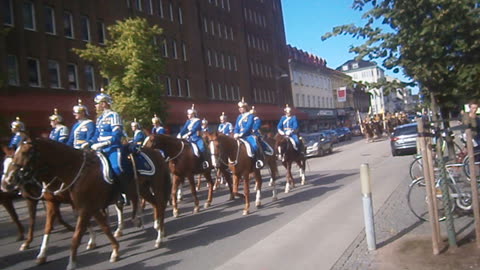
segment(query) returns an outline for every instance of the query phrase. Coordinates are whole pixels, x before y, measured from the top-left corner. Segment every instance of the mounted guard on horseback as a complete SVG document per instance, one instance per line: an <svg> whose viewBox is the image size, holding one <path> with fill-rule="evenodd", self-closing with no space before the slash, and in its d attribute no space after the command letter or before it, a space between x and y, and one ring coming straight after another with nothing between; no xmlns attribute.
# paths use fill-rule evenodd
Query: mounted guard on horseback
<svg viewBox="0 0 480 270"><path fill-rule="evenodd" d="M4 180L7 170L11 162L12 162L13 154L18 147L19 147L22 142L28 138L27 134L25 132L25 126L23 122L21 122L19 117L16 117L16 120L11 123L11 131L13 135L7 147L9 153L5 153L5 157L3 163L3 172L0 185L2 191L7 191Z"/></svg>
<svg viewBox="0 0 480 270"><path fill-rule="evenodd" d="M231 123L227 121L227 117L223 111L222 114L219 118L220 118L220 124L218 127L217 131L225 135L230 136L232 136L231 135L233 131L233 127Z"/></svg>
<svg viewBox="0 0 480 270"><path fill-rule="evenodd" d="M255 159L255 165L257 169L261 169L264 165L263 159L263 155L255 137L252 133L253 126L254 122L254 116L250 113L248 109L248 104L244 101L244 97L238 104L240 114L237 118L234 131L234 139L243 141L246 147L251 149L249 156Z"/></svg>
<svg viewBox="0 0 480 270"><path fill-rule="evenodd" d="M165 134L165 129L161 120L155 113L154 116L151 120L152 120L153 128L152 126L151 134Z"/></svg>
<svg viewBox="0 0 480 270"><path fill-rule="evenodd" d="M68 145L76 149L84 149L88 147L93 138L96 130L95 123L91 120L86 117L89 115L87 107L83 105L81 100L79 98L78 105L73 106L73 115L77 121L72 128L67 144Z"/></svg>
<svg viewBox="0 0 480 270"><path fill-rule="evenodd" d="M63 120L62 116L58 114L58 110L56 107L54 110L54 114L49 117L51 127L53 128L49 136L50 139L56 141L63 143L67 143L67 141L69 137L69 132L68 128L64 125L62 124Z"/></svg>
<svg viewBox="0 0 480 270"><path fill-rule="evenodd" d="M274 156L274 151L270 145L270 144L266 142L260 130L262 124L262 120L260 119L256 113L255 105L251 107L253 108L249 111L254 117L254 122L252 126L252 134L257 140L257 142L260 148L263 158L263 154L270 156Z"/></svg>
<svg viewBox="0 0 480 270"><path fill-rule="evenodd" d="M204 142L200 134L202 130L201 125L201 120L197 116L197 112L192 104L191 108L187 110L187 118L188 118L183 127L180 131L177 136L178 139L184 139L191 143L194 150L195 155L202 158L202 168L205 169L209 167L208 156Z"/></svg>
<svg viewBox="0 0 480 270"><path fill-rule="evenodd" d="M288 138L292 144L293 148L300 154L304 155L304 147L302 142L299 138L297 133L298 133L299 126L298 121L295 115L292 115L292 110L288 103L284 109L285 115L281 117L281 118L277 126L277 129L279 134Z"/></svg>

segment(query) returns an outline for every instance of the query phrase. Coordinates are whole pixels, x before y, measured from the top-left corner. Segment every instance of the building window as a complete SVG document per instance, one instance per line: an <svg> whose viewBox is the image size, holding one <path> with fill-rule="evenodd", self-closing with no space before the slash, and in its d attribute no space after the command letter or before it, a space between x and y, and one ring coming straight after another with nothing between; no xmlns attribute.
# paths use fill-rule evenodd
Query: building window
<svg viewBox="0 0 480 270"><path fill-rule="evenodd" d="M59 65L57 61L49 60L48 61L48 70L49 84L50 88L61 88L60 73Z"/></svg>
<svg viewBox="0 0 480 270"><path fill-rule="evenodd" d="M219 59L217 52L216 51L212 52L214 53L215 64L215 68L216 66L218 69L219 65L219 61L218 57Z"/></svg>
<svg viewBox="0 0 480 270"><path fill-rule="evenodd" d="M55 15L53 7L45 6L44 10L45 12L45 32L51 34L56 34Z"/></svg>
<svg viewBox="0 0 480 270"><path fill-rule="evenodd" d="M161 46L162 52L162 56L164 57L168 57L168 44L166 39L164 39Z"/></svg>
<svg viewBox="0 0 480 270"><path fill-rule="evenodd" d="M178 8L179 18L179 24L183 24L183 12L181 7Z"/></svg>
<svg viewBox="0 0 480 270"><path fill-rule="evenodd" d="M217 87L218 85L218 99L221 100L222 100L222 87L220 83L218 83Z"/></svg>
<svg viewBox="0 0 480 270"><path fill-rule="evenodd" d="M297 93L296 96L296 102L295 106L299 106L300 98L300 94Z"/></svg>
<svg viewBox="0 0 480 270"><path fill-rule="evenodd" d="M223 65L221 65L224 70L226 67L225 62L225 58L223 52L221 55L221 64Z"/></svg>
<svg viewBox="0 0 480 270"><path fill-rule="evenodd" d="M230 27L230 39L233 41L234 40L233 35L233 29L234 28Z"/></svg>
<svg viewBox="0 0 480 270"><path fill-rule="evenodd" d="M86 83L86 87L88 91L95 91L96 87L95 86L95 75L93 66L89 65L85 65L85 73Z"/></svg>
<svg viewBox="0 0 480 270"><path fill-rule="evenodd" d="M103 21L97 21L97 31L98 41L100 44L104 44L105 42L105 25Z"/></svg>
<svg viewBox="0 0 480 270"><path fill-rule="evenodd" d="M171 3L169 3L169 17L172 22L174 21L173 10L173 4Z"/></svg>
<svg viewBox="0 0 480 270"><path fill-rule="evenodd" d="M23 5L23 14L24 28L28 30L36 30L35 15L34 5L32 2L28 1L25 1Z"/></svg>
<svg viewBox="0 0 480 270"><path fill-rule="evenodd" d="M226 0L227 7L227 11L230 12L230 0Z"/></svg>
<svg viewBox="0 0 480 270"><path fill-rule="evenodd" d="M356 63L352 63L352 69L357 69L359 67L358 64L359 63L354 62Z"/></svg>
<svg viewBox="0 0 480 270"><path fill-rule="evenodd" d="M207 60L208 66L212 66L211 55L211 53L209 49L207 49Z"/></svg>
<svg viewBox="0 0 480 270"><path fill-rule="evenodd" d="M227 55L227 64L228 70L232 70L231 56L229 55Z"/></svg>
<svg viewBox="0 0 480 270"><path fill-rule="evenodd" d="M213 99L215 99L215 89L213 81L210 85L210 91L212 100Z"/></svg>
<svg viewBox="0 0 480 270"><path fill-rule="evenodd" d="M188 79L186 79L185 82L186 95L187 97L191 97L190 84Z"/></svg>
<svg viewBox="0 0 480 270"><path fill-rule="evenodd" d="M171 80L170 77L166 77L166 86L165 84L167 96L172 96Z"/></svg>
<svg viewBox="0 0 480 270"><path fill-rule="evenodd" d="M177 83L178 96L181 97L183 95L182 91L181 80L180 78L177 78L176 84Z"/></svg>
<svg viewBox="0 0 480 270"><path fill-rule="evenodd" d="M28 81L29 86L36 87L40 87L41 85L41 81L39 64L39 60L37 59L31 58L27 58Z"/></svg>
<svg viewBox="0 0 480 270"><path fill-rule="evenodd" d="M19 85L18 65L16 56L14 55L7 55L7 64L8 80L8 84L11 85Z"/></svg>
<svg viewBox="0 0 480 270"><path fill-rule="evenodd" d="M65 37L72 38L74 38L73 18L72 14L69 12L64 12L64 33Z"/></svg>
<svg viewBox="0 0 480 270"><path fill-rule="evenodd" d="M89 42L90 40L90 27L89 18L86 16L82 16L80 17L81 29L81 37L83 41L85 41Z"/></svg>
<svg viewBox="0 0 480 270"><path fill-rule="evenodd" d="M3 19L3 23L6 25L14 26L14 20L13 5L12 0L2 0Z"/></svg>
<svg viewBox="0 0 480 270"><path fill-rule="evenodd" d="M231 94L232 100L236 100L237 99L235 95L235 90L233 84L231 87Z"/></svg>
<svg viewBox="0 0 480 270"><path fill-rule="evenodd" d="M236 95L237 99L240 99L240 90L239 86L236 86L237 97Z"/></svg>
<svg viewBox="0 0 480 270"><path fill-rule="evenodd" d="M221 25L218 21L217 26L217 30L219 31L217 31L220 38L222 38L222 32Z"/></svg>
<svg viewBox="0 0 480 270"><path fill-rule="evenodd" d="M225 98L226 100L230 100L228 87L225 83L224 87L225 91Z"/></svg>
<svg viewBox="0 0 480 270"><path fill-rule="evenodd" d="M174 59L178 59L177 49L176 42L174 39L172 42L172 47L173 53L172 55Z"/></svg>
<svg viewBox="0 0 480 270"><path fill-rule="evenodd" d="M158 1L159 7L159 16L162 18L164 18L163 1L161 0L160 0Z"/></svg>
<svg viewBox="0 0 480 270"><path fill-rule="evenodd" d="M212 19L210 26L211 24L211 31L212 35L215 35L215 25L213 20Z"/></svg>
<svg viewBox="0 0 480 270"><path fill-rule="evenodd" d="M206 18L204 16L203 20L204 32L207 33L208 33L208 22Z"/></svg>
<svg viewBox="0 0 480 270"><path fill-rule="evenodd" d="M68 84L68 88L71 90L77 90L78 88L78 79L77 66L74 64L69 63L68 65L67 63L67 70Z"/></svg>
<svg viewBox="0 0 480 270"><path fill-rule="evenodd" d="M135 2L135 8L140 11L142 11L142 0L134 0Z"/></svg>
<svg viewBox="0 0 480 270"><path fill-rule="evenodd" d="M182 42L182 49L183 61L187 61L187 52L185 43Z"/></svg>
<svg viewBox="0 0 480 270"><path fill-rule="evenodd" d="M147 13L151 15L153 14L152 1L153 0L146 0L146 11L149 12Z"/></svg>
<svg viewBox="0 0 480 270"><path fill-rule="evenodd" d="M235 71L237 71L237 65L236 56L233 56L233 66Z"/></svg>

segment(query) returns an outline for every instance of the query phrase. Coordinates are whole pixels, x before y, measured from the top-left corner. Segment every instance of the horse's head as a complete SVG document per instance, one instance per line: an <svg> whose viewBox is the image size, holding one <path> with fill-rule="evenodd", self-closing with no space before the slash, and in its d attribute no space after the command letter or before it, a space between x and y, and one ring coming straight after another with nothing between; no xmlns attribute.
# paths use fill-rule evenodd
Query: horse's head
<svg viewBox="0 0 480 270"><path fill-rule="evenodd" d="M35 154L33 144L29 139L21 143L15 152L10 162L6 162L5 167L5 173L2 180L2 189L7 191L11 191L16 186L24 179L31 176L33 171L33 164L35 160Z"/></svg>
<svg viewBox="0 0 480 270"><path fill-rule="evenodd" d="M285 136L278 134L277 134L274 139L275 139L275 148L277 149L278 153L280 156L285 154L287 151L288 150L289 138Z"/></svg>
<svg viewBox="0 0 480 270"><path fill-rule="evenodd" d="M220 146L219 137L220 135L215 131L216 132L208 133L204 133L204 138L208 143L211 156L212 165L217 169L220 165L219 161L220 157Z"/></svg>

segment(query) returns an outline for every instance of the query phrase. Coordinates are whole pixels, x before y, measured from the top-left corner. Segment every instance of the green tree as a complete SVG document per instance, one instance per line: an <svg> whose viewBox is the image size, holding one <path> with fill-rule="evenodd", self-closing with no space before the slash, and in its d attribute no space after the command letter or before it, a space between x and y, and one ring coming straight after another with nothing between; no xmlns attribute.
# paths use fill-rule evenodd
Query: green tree
<svg viewBox="0 0 480 270"><path fill-rule="evenodd" d="M88 43L85 49L73 49L82 58L99 64L101 75L109 80L107 90L114 100L113 108L126 120L130 121L135 118L140 122L145 125L155 113L164 119L166 115L165 103L163 97L163 87L160 83L159 76L163 71L163 61L158 48L155 44L156 38L162 34L162 30L156 25L151 27L144 18L130 18L123 21L119 21L114 25L107 27L110 39L106 40L105 46L96 46Z"/></svg>
<svg viewBox="0 0 480 270"><path fill-rule="evenodd" d="M480 20L478 4L478 0L354 0L353 8L360 11L367 9L363 16L365 22L364 26L346 25L334 27L332 32L325 34L322 39L338 35L347 34L367 40L361 45L352 47L351 51L356 52L359 58L382 59L384 67L398 73L399 67L403 69L404 73L418 83L424 95L428 97L432 92L434 97L444 112L465 102L465 98L480 97L480 90L476 85L479 80L480 72Z"/></svg>

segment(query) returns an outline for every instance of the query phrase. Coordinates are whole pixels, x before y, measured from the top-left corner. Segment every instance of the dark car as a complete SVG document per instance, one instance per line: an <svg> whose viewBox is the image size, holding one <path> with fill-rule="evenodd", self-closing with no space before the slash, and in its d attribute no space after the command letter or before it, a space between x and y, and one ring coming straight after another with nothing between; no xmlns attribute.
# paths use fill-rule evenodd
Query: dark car
<svg viewBox="0 0 480 270"><path fill-rule="evenodd" d="M324 136L330 140L331 140L332 143L336 143L340 140L338 140L338 135L336 131L332 130L325 130L321 132Z"/></svg>
<svg viewBox="0 0 480 270"><path fill-rule="evenodd" d="M311 133L309 134L303 134L302 137L304 141L306 149L306 153L307 157L318 156L322 156L333 152L333 149L332 142L321 133Z"/></svg>
<svg viewBox="0 0 480 270"><path fill-rule="evenodd" d="M337 132L338 136L338 140L340 141L344 141L351 140L352 136L352 133L350 129L346 127L341 127L334 130Z"/></svg>
<svg viewBox="0 0 480 270"><path fill-rule="evenodd" d="M418 132L416 123L411 123L403 125L396 127L391 137L391 151L393 156L399 155L403 153L415 153L417 150L417 136Z"/></svg>

